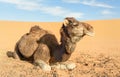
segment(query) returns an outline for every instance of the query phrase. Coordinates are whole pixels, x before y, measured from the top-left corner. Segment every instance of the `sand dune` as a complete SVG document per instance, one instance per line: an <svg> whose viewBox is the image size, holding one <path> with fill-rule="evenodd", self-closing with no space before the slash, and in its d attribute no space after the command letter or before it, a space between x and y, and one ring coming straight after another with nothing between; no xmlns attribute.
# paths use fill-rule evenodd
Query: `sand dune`
<svg viewBox="0 0 120 77"><path fill-rule="evenodd" d="M86 50L87 50L91 53L93 54L96 53L105 53L111 55L116 55L120 56L120 53L118 52L120 49L120 37L119 35L120 31L119 33L120 29L119 31L120 27L120 20L101 20L97 21L97 20L95 21L87 21L87 23L91 24L94 28L95 32L95 36L93 37L86 37L82 40L80 41L78 46L80 46L80 47L76 49L80 50L78 49L83 50L81 49Z"/></svg>
<svg viewBox="0 0 120 77"><path fill-rule="evenodd" d="M34 77L44 77L68 77L119 77L120 75L120 34L119 36L120 30L120 19L116 19L112 20L102 20L88 21L84 21L90 24L94 27L95 36L93 37L85 36L77 45L77 47L75 51L70 59L71 61L76 62L77 66L77 68L71 71L61 70L56 70L48 73L44 72L39 69L34 67L34 66L29 63L15 60L6 56L6 53L8 50L13 51L14 49L15 44L20 38L23 34L27 33L32 26L37 25L46 30L48 30L55 34L58 40L60 40L59 30L62 25L62 22L24 22L6 21L0 21L0 68L1 76L4 77L8 76L9 77Z"/></svg>
<svg viewBox="0 0 120 77"><path fill-rule="evenodd" d="M19 40L22 35L28 32L29 32L29 30L32 26L37 25L38 25L42 28L50 31L54 33L59 39L59 30L62 24L63 23L56 22L52 23L51 21L50 23L44 22L16 22L10 21L12 22L8 21L0 21L0 32L1 38L0 43L3 45L0 45L0 49L3 50L13 50L14 46L17 41L18 40Z"/></svg>
<svg viewBox="0 0 120 77"><path fill-rule="evenodd" d="M119 19L117 20L103 20L89 21L85 21L90 24L94 27L95 32L95 36L93 37L89 37L87 36L78 43L78 45L76 49L77 51L80 50L80 51L83 50L84 52L85 48L87 50L93 49L91 50L96 50L100 49L100 50L104 48L104 49L108 48L107 49L112 47L112 48L116 50L118 49L119 51L120 41L120 35L119 37L120 29L119 31L120 27L120 21ZM48 30L55 34L59 41L60 37L59 32L59 30L62 25L62 23L60 22L22 22L6 21L0 21L0 33L1 37L0 44L1 42L0 46L0 50L14 50L14 46L18 39L20 39L21 36L26 33L29 32L30 27L35 25L39 25L40 26L44 29ZM116 52L115 50L114 52Z"/></svg>

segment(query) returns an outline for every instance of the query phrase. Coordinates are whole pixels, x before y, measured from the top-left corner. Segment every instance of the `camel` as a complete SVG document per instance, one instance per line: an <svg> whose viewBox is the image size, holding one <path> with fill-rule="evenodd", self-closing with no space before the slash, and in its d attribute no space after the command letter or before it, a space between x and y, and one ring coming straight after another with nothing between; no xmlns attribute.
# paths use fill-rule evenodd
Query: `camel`
<svg viewBox="0 0 120 77"><path fill-rule="evenodd" d="M79 22L79 21L72 17L68 17L64 19L63 24L60 30L61 39L60 44L57 40L54 34L50 33L50 32L43 29L38 26L34 26L30 29L29 33L24 34L16 44L14 52L7 52L8 57L12 57L16 59L24 60L28 60L32 61L35 65L37 65L44 70L51 70L52 64L54 67L54 64L58 63L63 62L63 63L67 61L70 57L74 51L76 47L77 42L78 42L86 35L92 36L94 35L93 28L92 26L88 24L83 22ZM68 65L68 69L72 69L76 67L75 66L74 64L70 65L69 66L69 62ZM71 67L72 65L74 66L72 67Z"/></svg>

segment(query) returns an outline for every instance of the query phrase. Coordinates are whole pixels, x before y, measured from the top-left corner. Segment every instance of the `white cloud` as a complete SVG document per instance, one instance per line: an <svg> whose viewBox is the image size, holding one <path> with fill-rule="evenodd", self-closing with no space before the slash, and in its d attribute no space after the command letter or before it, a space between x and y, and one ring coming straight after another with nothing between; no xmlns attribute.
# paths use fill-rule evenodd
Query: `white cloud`
<svg viewBox="0 0 120 77"><path fill-rule="evenodd" d="M44 7L46 6L40 8L43 8L39 10L43 10L41 11L51 14L55 16L69 17L72 17L70 16L77 18L82 18L83 14L84 13L78 12L72 12L69 10L63 9L65 8L60 7L56 6L58 7Z"/></svg>
<svg viewBox="0 0 120 77"><path fill-rule="evenodd" d="M64 16L69 17L71 17L72 16L76 18L82 18L84 14L83 13L75 12L71 12L73 13L69 13Z"/></svg>
<svg viewBox="0 0 120 77"><path fill-rule="evenodd" d="M79 12L74 12L64 8L60 6L53 7L51 6L45 6L44 3L43 5L41 1L43 0L33 0L35 1L31 0L0 0L0 2L14 4L17 8L27 10L38 10L42 12L56 16L64 17L68 16L72 17L71 16L73 17L80 18L83 16L83 13Z"/></svg>
<svg viewBox="0 0 120 77"><path fill-rule="evenodd" d="M79 0L62 0L62 1L70 3L79 3L81 1Z"/></svg>
<svg viewBox="0 0 120 77"><path fill-rule="evenodd" d="M0 0L0 2L13 4L20 5L38 5L36 1L33 1L29 0L31 1L25 0Z"/></svg>
<svg viewBox="0 0 120 77"><path fill-rule="evenodd" d="M104 10L100 13L103 15L108 15L115 14L109 10Z"/></svg>
<svg viewBox="0 0 120 77"><path fill-rule="evenodd" d="M103 3L99 2L98 2L95 0L61 0L68 3L77 3L90 6L93 6L106 8L114 8L114 7L108 4Z"/></svg>
<svg viewBox="0 0 120 77"><path fill-rule="evenodd" d="M12 4L14 4L17 8L22 9L29 10L33 10L40 6L36 1L32 1L24 0L0 0L0 2Z"/></svg>

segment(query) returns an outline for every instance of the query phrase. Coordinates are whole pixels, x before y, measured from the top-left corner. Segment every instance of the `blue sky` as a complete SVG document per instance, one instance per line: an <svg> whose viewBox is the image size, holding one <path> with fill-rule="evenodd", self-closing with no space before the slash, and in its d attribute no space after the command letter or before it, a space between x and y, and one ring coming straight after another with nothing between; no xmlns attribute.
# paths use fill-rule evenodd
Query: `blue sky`
<svg viewBox="0 0 120 77"><path fill-rule="evenodd" d="M21 21L38 21L46 22L59 21L64 21L62 20L66 17L74 17L78 19L79 20L84 20L82 21L89 20L94 20L111 19L119 19L120 17L120 0L0 0L0 20L4 20Z"/></svg>

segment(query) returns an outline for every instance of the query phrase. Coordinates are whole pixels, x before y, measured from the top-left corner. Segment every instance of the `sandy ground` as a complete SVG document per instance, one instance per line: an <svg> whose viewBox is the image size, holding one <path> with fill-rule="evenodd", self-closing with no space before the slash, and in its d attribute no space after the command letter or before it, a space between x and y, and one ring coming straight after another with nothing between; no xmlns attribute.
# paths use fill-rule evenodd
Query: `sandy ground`
<svg viewBox="0 0 120 77"><path fill-rule="evenodd" d="M45 29L50 31L55 34L59 41L60 36L59 34L59 30L62 24L61 22L20 22L4 21L0 21L0 64L0 77L120 77L120 34L119 36L120 30L120 21L119 19L115 20L103 20L89 21L85 21L90 24L94 27L95 31L95 36L93 37L85 36L77 45L77 47L75 51L69 60L75 62L77 66L78 67L72 70L65 70L53 69L52 71L48 72L43 71L39 68L28 62L24 61L15 60L6 56L6 52L9 51L13 51L14 49L15 44L20 37L24 34L28 32L31 26L38 25Z"/></svg>

